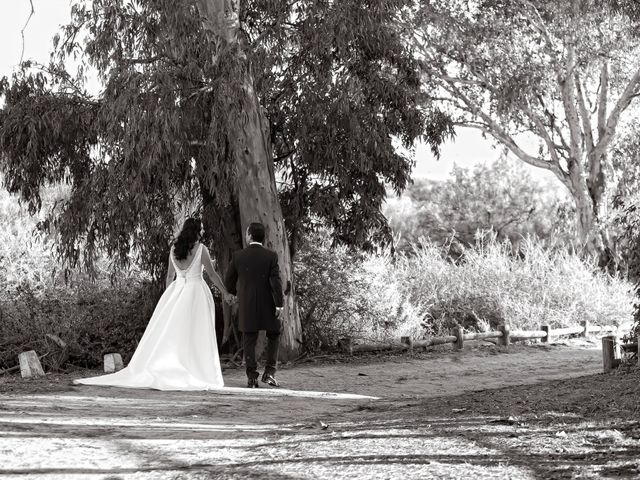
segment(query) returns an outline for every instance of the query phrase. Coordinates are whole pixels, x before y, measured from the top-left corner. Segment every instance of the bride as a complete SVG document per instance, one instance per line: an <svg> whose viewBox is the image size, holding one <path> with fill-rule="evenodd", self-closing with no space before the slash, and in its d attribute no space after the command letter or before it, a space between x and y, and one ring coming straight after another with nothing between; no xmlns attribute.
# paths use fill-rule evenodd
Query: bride
<svg viewBox="0 0 640 480"><path fill-rule="evenodd" d="M224 384L222 376L216 338L214 301L211 292L202 275L204 269L216 288L221 291L226 302L234 298L228 293L220 277L214 269L208 249L199 241L203 233L200 220L188 218L170 251L167 278L167 286L127 367L113 374L75 380L76 384L111 386L165 390L204 390L221 388Z"/></svg>

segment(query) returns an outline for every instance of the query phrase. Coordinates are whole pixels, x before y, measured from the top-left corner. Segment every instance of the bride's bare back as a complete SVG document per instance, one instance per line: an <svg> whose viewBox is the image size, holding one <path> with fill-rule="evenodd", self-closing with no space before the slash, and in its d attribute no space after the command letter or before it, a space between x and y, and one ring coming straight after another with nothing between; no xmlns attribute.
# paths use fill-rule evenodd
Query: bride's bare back
<svg viewBox="0 0 640 480"><path fill-rule="evenodd" d="M199 242L196 242L188 253L186 259L178 260L175 255L174 249L172 247L170 255L172 255L176 265L180 270L184 271L188 270L191 266L194 259L198 251L198 248L200 244ZM201 260L201 263L204 264L204 260Z"/></svg>
<svg viewBox="0 0 640 480"><path fill-rule="evenodd" d="M208 250L202 243L196 242L191 249L185 259L179 260L175 257L174 248L171 249L167 274L166 285L168 287L174 279L176 274L175 267L182 272L186 272L191 268L196 256L201 248L202 252L200 256L200 263L217 289L222 293L228 295L219 274L216 272Z"/></svg>

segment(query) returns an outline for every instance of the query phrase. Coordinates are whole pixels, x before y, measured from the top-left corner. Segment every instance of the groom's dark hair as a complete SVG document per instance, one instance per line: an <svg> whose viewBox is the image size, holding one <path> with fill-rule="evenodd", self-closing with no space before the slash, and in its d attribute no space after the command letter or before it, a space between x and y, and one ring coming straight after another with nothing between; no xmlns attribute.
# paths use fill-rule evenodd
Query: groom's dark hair
<svg viewBox="0 0 640 480"><path fill-rule="evenodd" d="M248 228L248 232L254 242L264 243L265 235L265 229L264 225L258 222L252 222Z"/></svg>

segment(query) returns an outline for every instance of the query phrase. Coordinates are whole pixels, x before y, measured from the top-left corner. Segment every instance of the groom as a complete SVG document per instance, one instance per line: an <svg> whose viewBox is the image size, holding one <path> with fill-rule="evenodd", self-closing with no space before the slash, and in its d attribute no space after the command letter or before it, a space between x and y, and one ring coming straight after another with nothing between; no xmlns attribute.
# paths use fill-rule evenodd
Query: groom
<svg viewBox="0 0 640 480"><path fill-rule="evenodd" d="M262 376L263 382L275 387L280 386L275 378L280 332L280 318L283 307L283 293L277 254L263 246L265 235L265 227L260 223L250 223L246 233L247 247L234 253L225 278L225 286L229 292L238 297L239 328L243 335L243 347L249 388L258 388L258 374L255 349L259 330L265 330L267 339L267 354L265 370Z"/></svg>

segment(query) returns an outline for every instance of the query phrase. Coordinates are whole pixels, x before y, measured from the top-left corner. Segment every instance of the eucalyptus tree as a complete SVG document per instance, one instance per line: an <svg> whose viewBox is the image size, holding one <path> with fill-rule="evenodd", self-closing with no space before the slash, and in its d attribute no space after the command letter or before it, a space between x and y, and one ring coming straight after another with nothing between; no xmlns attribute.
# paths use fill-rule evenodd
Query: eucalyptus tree
<svg viewBox="0 0 640 480"><path fill-rule="evenodd" d="M456 125L478 129L506 147L519 159L531 165L551 171L570 192L575 203L578 239L588 252L598 254L603 264L610 261L610 241L606 227L607 189L611 174L610 149L619 127L632 114L630 107L640 92L640 20L631 16L631 3L590 0L531 1L526 0L428 0L421 3L409 41L419 48L426 82L432 96L447 105ZM522 132L537 138L538 148L532 151L524 146Z"/></svg>
<svg viewBox="0 0 640 480"><path fill-rule="evenodd" d="M419 70L412 48L403 43L398 28L408 0L345 1L181 0L97 0L73 4L71 21L55 39L51 65L35 66L25 62L22 71L1 83L0 139L1 163L8 190L19 193L34 212L41 207L39 188L50 183L66 182L71 190L69 198L53 210L44 225L57 234L61 256L72 264L81 262L90 267L98 251L104 251L120 263L127 263L133 255L155 276L161 276L175 216L184 201L197 199L220 269L226 268L230 252L242 246L243 232L249 221L260 220L267 226L269 245L279 253L283 278L292 280L289 243L315 220L331 224L337 240L361 246L387 226L380 212L387 182L400 192L408 182L413 159L395 148L395 141L408 147L422 135L435 149L451 129L446 117L421 99ZM285 356L296 352L301 332L293 288L287 302L282 340ZM101 87L99 94L88 92L84 79L96 71ZM279 194L276 178L284 180Z"/></svg>

